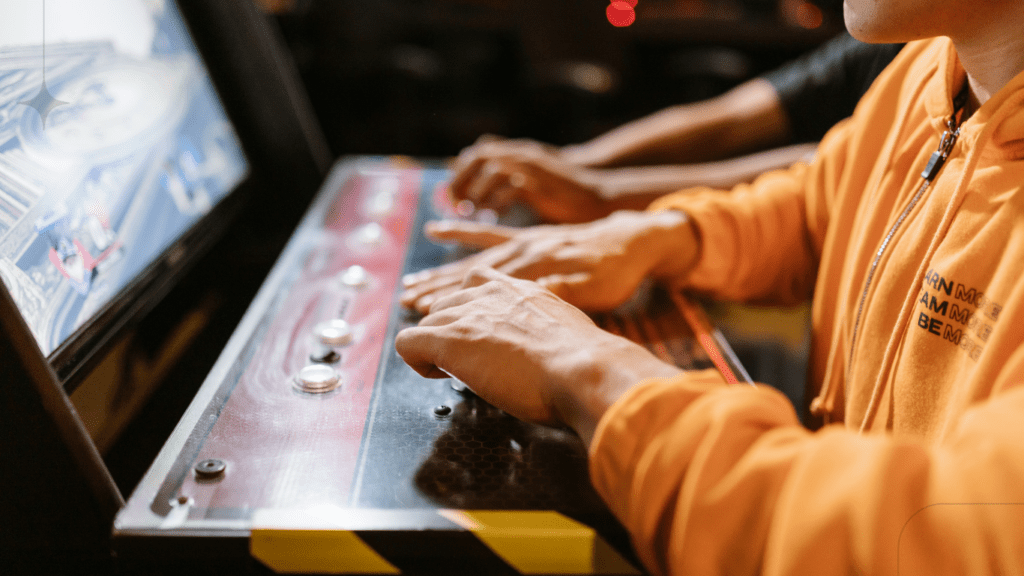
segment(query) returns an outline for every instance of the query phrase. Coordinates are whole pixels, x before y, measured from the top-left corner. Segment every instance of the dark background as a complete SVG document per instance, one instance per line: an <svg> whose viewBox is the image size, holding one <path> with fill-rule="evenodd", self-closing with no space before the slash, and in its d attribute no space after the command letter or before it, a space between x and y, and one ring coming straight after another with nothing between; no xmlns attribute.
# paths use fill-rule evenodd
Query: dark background
<svg viewBox="0 0 1024 576"><path fill-rule="evenodd" d="M840 2L828 0L639 0L633 25L616 29L605 17L606 0L302 0L267 2L281 12L277 18L334 154L362 153L452 155L485 132L512 137L526 136L557 144L580 142L621 123L669 105L705 99L775 67L836 33L842 27Z"/></svg>

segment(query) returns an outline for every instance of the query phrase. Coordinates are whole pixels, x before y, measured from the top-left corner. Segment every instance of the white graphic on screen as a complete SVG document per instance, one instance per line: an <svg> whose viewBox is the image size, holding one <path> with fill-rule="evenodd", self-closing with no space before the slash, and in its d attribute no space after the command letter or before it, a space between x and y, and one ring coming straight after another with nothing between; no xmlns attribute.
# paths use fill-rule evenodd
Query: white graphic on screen
<svg viewBox="0 0 1024 576"><path fill-rule="evenodd" d="M35 45L7 36L0 40L0 275L33 332L44 354L50 353L134 279L245 176L248 166L174 3L134 0L107 0L87 3L47 0L44 83L52 97L67 104L48 107L45 128L40 110L25 103L40 95L43 84L43 48L37 23ZM88 18L59 18L54 12L81 10L83 3L97 10ZM124 34L101 24L101 15L119 13ZM125 26L123 14L134 14L143 20L136 26ZM87 29L92 23L102 37L91 37ZM54 33L54 21L63 22Z"/></svg>

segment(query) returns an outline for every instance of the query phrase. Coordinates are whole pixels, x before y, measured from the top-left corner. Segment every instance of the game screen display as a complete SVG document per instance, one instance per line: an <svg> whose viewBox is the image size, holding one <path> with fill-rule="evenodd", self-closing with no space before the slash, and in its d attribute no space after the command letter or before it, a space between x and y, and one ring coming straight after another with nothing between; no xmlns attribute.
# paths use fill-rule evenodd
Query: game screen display
<svg viewBox="0 0 1024 576"><path fill-rule="evenodd" d="M161 0L0 0L0 189L0 276L46 356L108 303L248 175L248 163L174 1Z"/></svg>

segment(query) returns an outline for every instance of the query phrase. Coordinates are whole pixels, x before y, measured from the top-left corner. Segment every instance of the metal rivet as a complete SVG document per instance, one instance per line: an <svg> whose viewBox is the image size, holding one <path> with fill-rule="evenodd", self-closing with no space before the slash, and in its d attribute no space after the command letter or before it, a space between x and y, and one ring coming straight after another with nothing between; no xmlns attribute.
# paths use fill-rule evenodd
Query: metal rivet
<svg viewBox="0 0 1024 576"><path fill-rule="evenodd" d="M440 405L436 407L435 406L434 411L435 415L442 417L446 416L450 414L452 410L449 406L444 405Z"/></svg>
<svg viewBox="0 0 1024 576"><path fill-rule="evenodd" d="M196 473L200 478L209 479L222 475L226 467L226 463L222 460L216 459L206 459L197 463L194 469Z"/></svg>

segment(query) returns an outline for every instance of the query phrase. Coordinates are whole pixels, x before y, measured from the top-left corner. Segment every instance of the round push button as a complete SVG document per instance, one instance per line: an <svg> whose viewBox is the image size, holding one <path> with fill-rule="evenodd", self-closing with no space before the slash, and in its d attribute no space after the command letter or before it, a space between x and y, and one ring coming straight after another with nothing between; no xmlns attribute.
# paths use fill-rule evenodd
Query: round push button
<svg viewBox="0 0 1024 576"><path fill-rule="evenodd" d="M341 283L347 286L355 288L360 288L365 286L369 279L369 274L365 268L359 265L352 265L339 275L339 279Z"/></svg>
<svg viewBox="0 0 1024 576"><path fill-rule="evenodd" d="M356 240L361 244L367 246L374 246L378 244L383 240L385 232L382 226L375 222L371 222L356 230L355 235Z"/></svg>
<svg viewBox="0 0 1024 576"><path fill-rule="evenodd" d="M343 346L351 343L353 339L353 332L351 327L345 320L339 319L334 319L319 323L314 328L314 334L321 343L331 346Z"/></svg>
<svg viewBox="0 0 1024 576"><path fill-rule="evenodd" d="M372 195L365 203L365 210L368 215L373 218L382 218L392 213L395 207L395 195L389 190L381 190Z"/></svg>
<svg viewBox="0 0 1024 576"><path fill-rule="evenodd" d="M338 387L341 382L341 375L333 368L323 364L314 364L302 368L294 379L294 386L301 391L311 393L322 393L330 391Z"/></svg>

